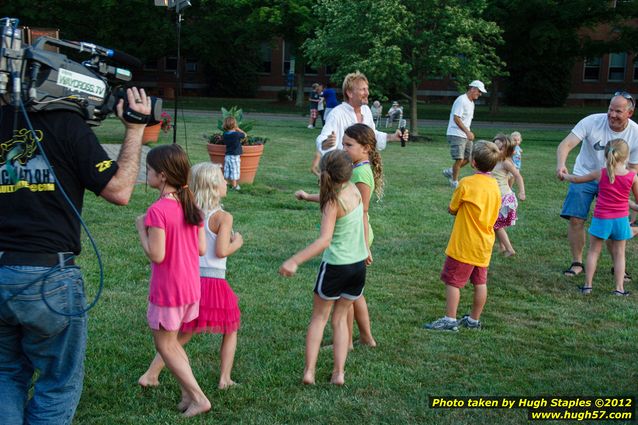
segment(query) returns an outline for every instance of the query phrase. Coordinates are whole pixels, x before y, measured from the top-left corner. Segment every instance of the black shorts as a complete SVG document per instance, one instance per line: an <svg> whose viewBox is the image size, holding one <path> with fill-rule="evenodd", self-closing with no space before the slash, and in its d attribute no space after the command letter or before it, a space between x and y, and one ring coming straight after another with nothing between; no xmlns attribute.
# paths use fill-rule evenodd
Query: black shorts
<svg viewBox="0 0 638 425"><path fill-rule="evenodd" d="M350 300L354 300L360 297L363 293L363 289L365 284L366 271L365 260L354 264L338 265L332 265L325 262L321 263L315 286L314 291L319 297L325 300L336 300L342 297Z"/></svg>

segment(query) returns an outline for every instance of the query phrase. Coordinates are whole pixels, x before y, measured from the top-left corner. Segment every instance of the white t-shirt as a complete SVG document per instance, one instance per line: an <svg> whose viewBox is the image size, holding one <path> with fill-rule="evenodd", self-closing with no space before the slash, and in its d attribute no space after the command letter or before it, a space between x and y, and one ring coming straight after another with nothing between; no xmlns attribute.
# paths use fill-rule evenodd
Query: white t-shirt
<svg viewBox="0 0 638 425"><path fill-rule="evenodd" d="M622 132L615 132L609 127L608 118L606 113L600 113L587 116L580 121L571 131L578 139L582 141L580 151L576 159L573 171L574 175L582 176L601 169L605 166L604 150L607 143L611 140L618 138L625 140L629 144L630 153L628 162L631 164L638 164L638 125L630 119L627 126Z"/></svg>
<svg viewBox="0 0 638 425"><path fill-rule="evenodd" d="M343 148L342 139L345 131L348 127L357 123L357 118L354 109L350 104L344 102L331 110L328 116L320 134L316 140L317 150L323 155L329 151L337 149L342 150ZM361 112L363 120L362 123L373 129L375 133L376 143L376 149L381 150L385 149L387 142L387 133L377 131L375 125L370 108L366 105L361 105ZM327 150L322 150L322 143L334 130L336 138L336 146Z"/></svg>
<svg viewBox="0 0 638 425"><path fill-rule="evenodd" d="M475 106L474 102L470 100L466 94L461 94L454 102L450 113L449 122L446 135L462 137L467 138L466 133L458 126L454 120L454 116L458 116L461 120L466 128L470 129L473 117Z"/></svg>

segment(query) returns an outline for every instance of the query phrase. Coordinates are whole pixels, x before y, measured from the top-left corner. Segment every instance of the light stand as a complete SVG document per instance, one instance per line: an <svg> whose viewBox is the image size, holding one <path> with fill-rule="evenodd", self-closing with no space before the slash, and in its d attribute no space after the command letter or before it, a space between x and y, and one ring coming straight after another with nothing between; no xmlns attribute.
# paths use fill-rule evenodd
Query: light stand
<svg viewBox="0 0 638 425"><path fill-rule="evenodd" d="M182 11L192 5L189 0L155 0L155 5L168 7L170 9L174 7L177 15L176 28L177 26L177 55L175 77L174 109L173 132L173 143L176 144L177 130L177 119L179 95L181 88L181 31Z"/></svg>

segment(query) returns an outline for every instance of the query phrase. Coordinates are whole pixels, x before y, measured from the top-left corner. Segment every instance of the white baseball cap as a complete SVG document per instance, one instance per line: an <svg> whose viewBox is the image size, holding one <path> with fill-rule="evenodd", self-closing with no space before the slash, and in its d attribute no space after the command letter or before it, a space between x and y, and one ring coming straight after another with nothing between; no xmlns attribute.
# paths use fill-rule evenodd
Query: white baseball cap
<svg viewBox="0 0 638 425"><path fill-rule="evenodd" d="M487 92L483 83L479 80L474 80L467 86L478 88L480 92L484 93L488 93Z"/></svg>

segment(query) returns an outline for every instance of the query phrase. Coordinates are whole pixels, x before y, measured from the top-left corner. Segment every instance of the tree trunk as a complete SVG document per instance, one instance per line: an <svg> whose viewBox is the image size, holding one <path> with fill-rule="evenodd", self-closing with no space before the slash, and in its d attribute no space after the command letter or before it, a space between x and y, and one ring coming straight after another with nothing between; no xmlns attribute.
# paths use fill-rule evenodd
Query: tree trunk
<svg viewBox="0 0 638 425"><path fill-rule="evenodd" d="M417 82L414 80L412 80L411 94L410 123L409 131L411 136L418 136L417 113Z"/></svg>
<svg viewBox="0 0 638 425"><path fill-rule="evenodd" d="M305 100L304 84L305 74L305 61L298 57L295 63L295 72L296 84L297 96L295 105L298 107L303 107Z"/></svg>
<svg viewBox="0 0 638 425"><path fill-rule="evenodd" d="M490 114L494 114L498 113L499 107L499 100L498 96L499 88L499 78L497 77L493 79L492 88L490 92L490 99L489 103L490 109Z"/></svg>

